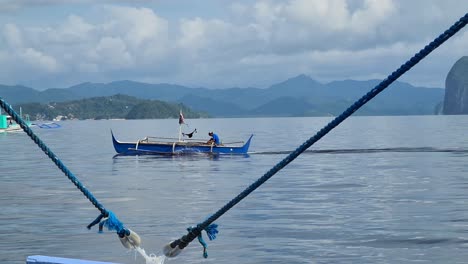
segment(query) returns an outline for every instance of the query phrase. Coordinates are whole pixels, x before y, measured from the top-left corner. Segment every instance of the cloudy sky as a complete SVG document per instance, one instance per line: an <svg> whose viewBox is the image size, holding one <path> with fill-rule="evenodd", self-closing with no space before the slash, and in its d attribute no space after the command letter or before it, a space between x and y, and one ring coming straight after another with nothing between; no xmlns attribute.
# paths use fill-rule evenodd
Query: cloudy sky
<svg viewBox="0 0 468 264"><path fill-rule="evenodd" d="M468 11L468 0L293 0L287 1L167 0L101 0L0 0L0 84L23 84L39 89L69 86L84 82L109 82L119 80L132 80L153 83L170 83L209 88L250 87L262 88L300 74L305 74L321 82L348 79L364 80L384 78L450 26ZM462 56L468 55L468 28L465 28L404 76L401 80L419 86L444 88L445 78L451 66Z"/></svg>

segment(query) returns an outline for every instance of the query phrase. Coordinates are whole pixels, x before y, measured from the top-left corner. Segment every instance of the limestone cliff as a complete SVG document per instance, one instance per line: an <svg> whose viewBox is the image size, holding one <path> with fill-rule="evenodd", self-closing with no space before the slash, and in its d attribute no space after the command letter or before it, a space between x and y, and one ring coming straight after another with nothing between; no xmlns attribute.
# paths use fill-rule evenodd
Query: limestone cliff
<svg viewBox="0 0 468 264"><path fill-rule="evenodd" d="M464 56L457 61L453 66L449 72L446 79L446 85L444 101L443 113L447 115L468 114L468 56Z"/></svg>

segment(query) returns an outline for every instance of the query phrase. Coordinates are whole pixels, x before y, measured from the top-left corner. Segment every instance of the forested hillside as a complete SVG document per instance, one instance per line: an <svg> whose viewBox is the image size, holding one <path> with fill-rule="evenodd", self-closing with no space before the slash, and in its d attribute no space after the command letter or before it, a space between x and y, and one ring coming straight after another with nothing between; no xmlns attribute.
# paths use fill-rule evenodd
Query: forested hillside
<svg viewBox="0 0 468 264"><path fill-rule="evenodd" d="M209 115L193 111L181 103L170 103L157 100L143 100L130 96L118 94L113 96L103 97L96 97L79 100L60 102L53 102L45 104L37 103L17 104L14 109L21 107L23 113L28 114L32 120L52 120L60 116L66 119L147 119L170 118L178 118L181 109L186 118L194 118L207 117Z"/></svg>

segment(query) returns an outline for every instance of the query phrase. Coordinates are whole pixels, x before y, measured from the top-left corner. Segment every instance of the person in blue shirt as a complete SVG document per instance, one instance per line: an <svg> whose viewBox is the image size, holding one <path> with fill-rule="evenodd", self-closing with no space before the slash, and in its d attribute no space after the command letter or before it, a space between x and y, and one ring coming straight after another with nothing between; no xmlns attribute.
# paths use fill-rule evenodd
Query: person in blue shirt
<svg viewBox="0 0 468 264"><path fill-rule="evenodd" d="M207 144L211 144L214 143L216 145L221 145L220 140L218 135L212 132L210 132L207 134L211 137L208 141Z"/></svg>

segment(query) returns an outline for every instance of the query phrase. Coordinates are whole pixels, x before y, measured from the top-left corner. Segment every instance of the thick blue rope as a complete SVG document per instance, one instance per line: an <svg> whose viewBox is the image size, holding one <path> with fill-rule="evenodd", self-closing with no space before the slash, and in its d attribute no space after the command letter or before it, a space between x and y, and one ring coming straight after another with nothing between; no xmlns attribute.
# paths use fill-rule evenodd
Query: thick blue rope
<svg viewBox="0 0 468 264"><path fill-rule="evenodd" d="M463 17L433 41L426 46L374 88L358 100L341 114L329 123L290 154L267 172L260 178L248 187L237 196L208 218L203 222L199 224L194 228L191 228L187 234L177 241L177 245L182 249L186 246L206 228L217 219L269 179L279 171L291 162L307 149L346 119L366 103L373 98L424 58L451 37L465 26L468 22L468 12Z"/></svg>
<svg viewBox="0 0 468 264"><path fill-rule="evenodd" d="M0 104L1 108L13 118L21 127L26 133L43 151L70 180L88 199L101 213L92 223L88 225L88 229L101 221L101 219L105 218L105 223L103 224L107 227L113 227L108 230L115 230L121 238L126 234L128 235L129 231L123 227L123 224L114 216L112 212L105 209L104 207L93 195L77 178L47 146L32 130L26 123L13 109L9 104L5 102L3 98L0 97Z"/></svg>

